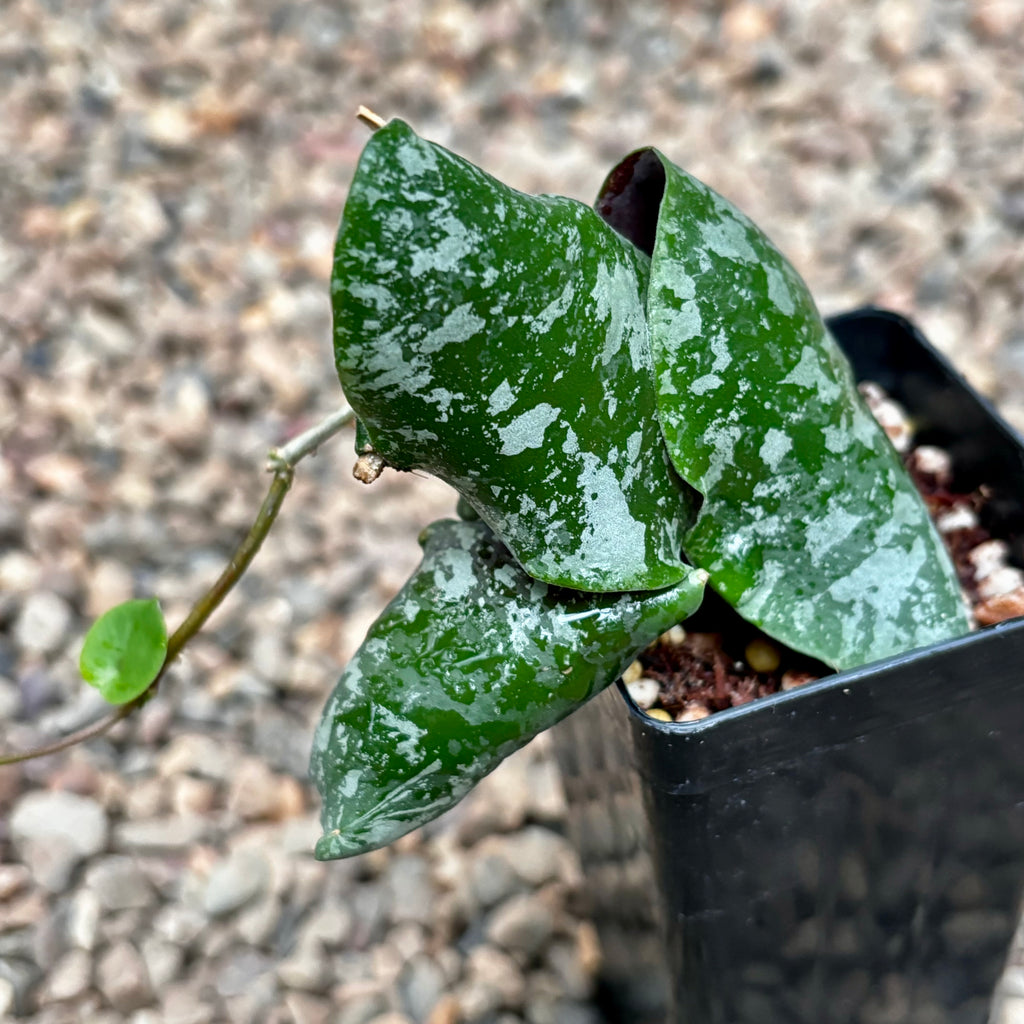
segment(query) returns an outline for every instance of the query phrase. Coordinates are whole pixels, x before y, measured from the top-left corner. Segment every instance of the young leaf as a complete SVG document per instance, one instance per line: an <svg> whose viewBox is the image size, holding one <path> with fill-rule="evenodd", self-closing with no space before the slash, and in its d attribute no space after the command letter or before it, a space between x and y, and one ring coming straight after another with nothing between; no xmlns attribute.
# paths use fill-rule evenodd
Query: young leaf
<svg viewBox="0 0 1024 1024"><path fill-rule="evenodd" d="M506 756L610 684L641 649L700 605L705 574L688 567L684 581L657 593L589 595L550 587L526 575L483 522L441 521L426 529L423 563L371 629L330 697L314 739L310 773L323 797L323 836L315 847L318 859L338 859L383 846L448 809Z"/></svg>
<svg viewBox="0 0 1024 1024"><path fill-rule="evenodd" d="M393 121L373 135L362 154L339 229L332 284L336 361L343 388L377 453L398 469L425 469L457 487L535 579L587 591L655 589L680 581L687 571L679 556L684 530L693 522L691 496L671 468L657 425L649 342L642 301L649 260L605 225L592 209L568 198L519 194L442 148L419 138L401 121Z"/></svg>
<svg viewBox="0 0 1024 1024"><path fill-rule="evenodd" d="M955 570L900 459L858 396L848 363L826 329L801 278L758 228L724 199L650 148L627 157L608 179L597 202L598 211L613 226L653 255L646 305L657 379L658 411L672 461L684 479L705 496L700 515L683 544L690 559L711 573L710 585L749 620L788 645L842 669L965 633L968 627Z"/></svg>
<svg viewBox="0 0 1024 1024"><path fill-rule="evenodd" d="M86 635L80 658L80 672L85 681L98 689L104 698L112 704L124 704L134 699L146 690L156 677L165 661L168 641L166 627L157 599L127 601L112 608L98 618Z"/></svg>

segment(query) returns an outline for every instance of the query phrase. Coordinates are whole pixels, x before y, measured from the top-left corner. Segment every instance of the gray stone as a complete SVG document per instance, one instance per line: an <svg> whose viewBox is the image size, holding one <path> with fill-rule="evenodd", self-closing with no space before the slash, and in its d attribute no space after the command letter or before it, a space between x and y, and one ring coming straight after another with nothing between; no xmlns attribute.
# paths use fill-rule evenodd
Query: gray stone
<svg viewBox="0 0 1024 1024"><path fill-rule="evenodd" d="M14 842L35 841L48 842L55 839L66 840L81 857L89 857L104 849L107 837L107 818L102 808L96 801L73 793L60 791L33 791L21 797L9 821Z"/></svg>
<svg viewBox="0 0 1024 1024"><path fill-rule="evenodd" d="M321 944L314 940L305 940L300 943L287 959L278 964L277 977L286 988L318 993L325 991L330 980L329 962Z"/></svg>
<svg viewBox="0 0 1024 1024"><path fill-rule="evenodd" d="M465 973L468 981L484 986L497 992L500 997L500 1006L507 1009L520 1009L526 994L526 986L523 972L512 957L491 945L482 944L473 948L468 955L465 966Z"/></svg>
<svg viewBox="0 0 1024 1024"><path fill-rule="evenodd" d="M85 885L95 893L103 910L114 911L148 907L154 903L156 895L148 879L132 858L120 855L111 855L89 865L85 878Z"/></svg>
<svg viewBox="0 0 1024 1024"><path fill-rule="evenodd" d="M494 910L486 924L486 933L489 940L511 952L522 954L528 958L536 956L548 941L554 929L554 916L548 905L535 894L529 893L512 897Z"/></svg>
<svg viewBox="0 0 1024 1024"><path fill-rule="evenodd" d="M142 940L140 952L145 963L148 975L153 988L158 991L162 989L179 975L184 959L184 951L182 947L153 935L146 935Z"/></svg>
<svg viewBox="0 0 1024 1024"><path fill-rule="evenodd" d="M470 866L470 882L474 902L487 909L504 900L521 888L521 884L516 872L505 853L505 850L474 857Z"/></svg>
<svg viewBox="0 0 1024 1024"><path fill-rule="evenodd" d="M270 882L270 863L259 850L244 848L234 852L216 866L210 874L203 895L203 907L207 914L215 917L228 914L253 901L265 892Z"/></svg>
<svg viewBox="0 0 1024 1024"><path fill-rule="evenodd" d="M7 1019L8 1015L13 1013L15 1006L16 992L14 984L9 978L0 975L0 1020Z"/></svg>
<svg viewBox="0 0 1024 1024"><path fill-rule="evenodd" d="M160 992L160 1016L161 1024L211 1024L215 1018L215 1008L209 1005L210 1000L205 996L203 983L185 981L168 986Z"/></svg>
<svg viewBox="0 0 1024 1024"><path fill-rule="evenodd" d="M387 1000L383 993L377 992L356 996L345 1002L337 1012L335 1019L338 1024L369 1024L374 1018L387 1011L388 1007Z"/></svg>
<svg viewBox="0 0 1024 1024"><path fill-rule="evenodd" d="M95 947L101 910L99 899L92 890L80 890L75 893L69 908L67 922L67 933L71 944L85 950L91 950Z"/></svg>
<svg viewBox="0 0 1024 1024"><path fill-rule="evenodd" d="M4 677L0 677L0 722L12 722L20 712L22 701L20 689L13 681Z"/></svg>
<svg viewBox="0 0 1024 1024"><path fill-rule="evenodd" d="M1004 996L1024 1001L1024 965L1012 962L1015 957L1011 956L1011 962L1007 965L1000 982L999 989ZM1014 941L1014 945L1018 950L1020 946L1020 936Z"/></svg>
<svg viewBox="0 0 1024 1024"><path fill-rule="evenodd" d="M349 941L357 948L363 948L381 939L390 923L390 902L387 889L380 885L366 882L351 891L348 901L352 911L354 923L353 933Z"/></svg>
<svg viewBox="0 0 1024 1024"><path fill-rule="evenodd" d="M1005 936L1011 932L1011 921L1008 913L992 910L966 910L951 915L942 922L941 934L953 956L965 956L976 955L979 949L992 948L993 944L1001 945Z"/></svg>
<svg viewBox="0 0 1024 1024"><path fill-rule="evenodd" d="M531 1001L526 1010L525 1018L528 1024L601 1024L603 1018L595 1007L562 999L550 999L546 997L541 997Z"/></svg>
<svg viewBox="0 0 1024 1024"><path fill-rule="evenodd" d="M15 642L24 650L33 654L49 655L58 652L67 640L74 615L68 603L56 593L44 590L31 593L26 599L16 620L13 632Z"/></svg>
<svg viewBox="0 0 1024 1024"><path fill-rule="evenodd" d="M384 882L392 900L392 918L396 923L409 921L427 924L431 921L434 894L427 862L423 857L411 854L404 854L392 858Z"/></svg>
<svg viewBox="0 0 1024 1024"><path fill-rule="evenodd" d="M344 903L332 902L332 904L315 909L306 919L301 926L302 939L313 939L328 947L341 947L351 935L354 927L353 913Z"/></svg>
<svg viewBox="0 0 1024 1024"><path fill-rule="evenodd" d="M305 727L304 723L285 712L271 707L265 709L253 724L253 752L266 761L270 767L298 778L304 778L308 770L308 750L295 740Z"/></svg>
<svg viewBox="0 0 1024 1024"><path fill-rule="evenodd" d="M287 648L284 636L278 631L263 630L255 633L251 641L248 661L264 680L275 685L282 685L286 680L294 657Z"/></svg>
<svg viewBox="0 0 1024 1024"><path fill-rule="evenodd" d="M194 845L204 837L208 827L206 820L198 815L190 815L154 819L122 822L115 827L115 845L122 850L150 853L163 852L180 852Z"/></svg>
<svg viewBox="0 0 1024 1024"><path fill-rule="evenodd" d="M153 932L168 941L182 947L189 947L207 928L208 922L203 913L196 907L174 904L167 904L157 913L153 921Z"/></svg>
<svg viewBox="0 0 1024 1024"><path fill-rule="evenodd" d="M475 1024L493 1019L494 1013L502 1007L502 994L498 987L483 980L470 978L462 982L456 989L454 993L458 1009L458 1019L466 1024Z"/></svg>
<svg viewBox="0 0 1024 1024"><path fill-rule="evenodd" d="M30 871L23 864L0 864L0 901L5 903L14 896L26 890L32 877Z"/></svg>
<svg viewBox="0 0 1024 1024"><path fill-rule="evenodd" d="M271 896L250 904L242 910L233 924L233 929L236 935L249 945L257 948L270 946L282 916L282 907L280 901Z"/></svg>
<svg viewBox="0 0 1024 1024"><path fill-rule="evenodd" d="M530 826L505 840L504 853L513 869L524 882L533 887L537 887L561 877L566 858L573 855L568 841L562 836L546 828L538 826Z"/></svg>
<svg viewBox="0 0 1024 1024"><path fill-rule="evenodd" d="M57 962L47 975L38 997L41 1004L75 999L87 990L90 983L92 965L88 954L80 948L69 952Z"/></svg>
<svg viewBox="0 0 1024 1024"><path fill-rule="evenodd" d="M215 738L199 733L184 733L175 737L161 753L159 759L159 774L165 778L188 774L225 782L231 778L238 763L236 752L228 745L218 742Z"/></svg>
<svg viewBox="0 0 1024 1024"><path fill-rule="evenodd" d="M584 969L578 951L574 946L564 942L555 942L547 949L546 960L553 974L558 978L560 990L564 995L572 999L583 1000L591 996L593 987L592 980Z"/></svg>
<svg viewBox="0 0 1024 1024"><path fill-rule="evenodd" d="M435 961L427 955L416 955L403 966L398 981L398 989L403 1008L417 1024L426 1020L432 1010L445 992L446 984L444 973Z"/></svg>
<svg viewBox="0 0 1024 1024"><path fill-rule="evenodd" d="M1024 1024L1024 999L1018 998L1008 998L1003 1001L998 1015L992 1024Z"/></svg>
<svg viewBox="0 0 1024 1024"><path fill-rule="evenodd" d="M108 948L99 961L96 974L96 986L112 1007L122 1013L130 1013L152 1002L153 992L144 961L134 946L125 940Z"/></svg>
<svg viewBox="0 0 1024 1024"><path fill-rule="evenodd" d="M96 801L70 792L54 791L33 791L22 797L16 806L10 820L11 833L21 858L29 867L38 883L51 892L60 892L65 888L75 867L83 859L94 855L106 847L108 828L106 814Z"/></svg>
<svg viewBox="0 0 1024 1024"><path fill-rule="evenodd" d="M289 991L284 994L283 1000L286 1007L291 1016L291 1024L327 1024L331 1011L331 1004L326 1000L300 991Z"/></svg>
<svg viewBox="0 0 1024 1024"><path fill-rule="evenodd" d="M35 964L11 957L0 958L0 983L7 983L0 992L0 998L12 1004L16 1015L27 1013L32 990L39 977L39 969Z"/></svg>
<svg viewBox="0 0 1024 1024"><path fill-rule="evenodd" d="M21 959L34 963L34 929L24 927L13 930L0 932L0 963L10 959Z"/></svg>
<svg viewBox="0 0 1024 1024"><path fill-rule="evenodd" d="M274 964L271 958L248 949L240 949L218 962L215 983L218 994L226 998L242 995L250 991L260 980L273 975Z"/></svg>

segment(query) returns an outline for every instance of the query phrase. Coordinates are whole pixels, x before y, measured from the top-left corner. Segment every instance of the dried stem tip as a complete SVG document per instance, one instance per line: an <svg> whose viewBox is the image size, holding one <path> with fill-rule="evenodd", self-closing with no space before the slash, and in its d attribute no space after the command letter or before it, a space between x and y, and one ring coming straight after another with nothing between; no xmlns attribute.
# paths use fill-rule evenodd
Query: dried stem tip
<svg viewBox="0 0 1024 1024"><path fill-rule="evenodd" d="M387 122L377 114L365 106L360 105L356 113L357 118L374 130L381 129Z"/></svg>
<svg viewBox="0 0 1024 1024"><path fill-rule="evenodd" d="M365 484L370 484L380 477L386 465L385 460L375 452L368 452L359 456L353 468L353 477Z"/></svg>

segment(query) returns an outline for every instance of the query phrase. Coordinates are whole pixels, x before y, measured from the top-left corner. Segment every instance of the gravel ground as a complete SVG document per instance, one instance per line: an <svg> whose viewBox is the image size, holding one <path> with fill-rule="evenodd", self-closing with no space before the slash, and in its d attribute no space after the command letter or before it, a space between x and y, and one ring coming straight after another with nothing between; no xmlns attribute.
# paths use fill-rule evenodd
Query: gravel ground
<svg viewBox="0 0 1024 1024"><path fill-rule="evenodd" d="M1024 6L1018 1L678 3L379 0L373 4L140 2L81 4L8 0L0 19L0 601L0 743L21 748L89 721L101 709L76 679L77 650L90 617L129 596L159 595L172 625L215 575L263 496L262 456L339 403L331 362L327 289L333 233L365 131L351 116L359 102L406 120L520 188L592 198L608 167L628 149L652 142L743 206L793 259L828 313L873 301L911 314L1018 426L1024 426ZM327 866L311 861L317 811L305 777L310 731L329 686L370 622L417 562L417 529L455 506L450 491L432 480L387 476L368 491L350 479L351 450L343 439L303 465L278 527L243 584L148 707L108 736L71 752L0 773L0 1017L46 1022L203 1024L216 1021L364 1024L595 1024L596 937L573 910L582 883L562 831L565 803L544 738L508 762L456 811L390 850ZM1002 1024L1024 1021L1024 999L1009 999ZM1008 991L1024 997L1024 968L1012 968Z"/></svg>

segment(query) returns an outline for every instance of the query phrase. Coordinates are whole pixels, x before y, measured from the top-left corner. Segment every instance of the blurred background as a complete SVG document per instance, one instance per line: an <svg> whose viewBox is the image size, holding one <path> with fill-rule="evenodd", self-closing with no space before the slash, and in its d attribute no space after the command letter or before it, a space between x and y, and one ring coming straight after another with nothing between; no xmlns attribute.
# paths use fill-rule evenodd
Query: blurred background
<svg viewBox="0 0 1024 1024"><path fill-rule="evenodd" d="M217 574L263 498L265 453L340 404L332 363L327 285L334 232L366 130L353 116L361 102L466 156L517 188L592 199L608 168L628 150L651 143L743 207L793 261L828 314L872 302L908 313L1018 428L1024 424L1024 5L1018 0L691 2L382 0L372 3L5 0L0 15L0 743L18 749L85 724L103 709L77 679L77 652L90 618L129 596L159 596L172 627ZM326 866L311 860L317 809L305 776L312 725L343 663L418 560L417 530L455 507L451 491L433 480L387 474L369 490L351 480L351 441L343 436L302 465L278 526L242 584L144 711L105 737L73 751L0 772L0 1018L41 1022L352 1024L601 1024L597 939L579 913L580 869L563 834L564 798L545 737L503 765L460 808L389 850ZM1009 990L1024 995L1024 971L1013 968Z"/></svg>

